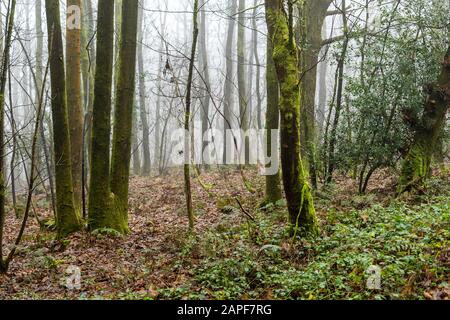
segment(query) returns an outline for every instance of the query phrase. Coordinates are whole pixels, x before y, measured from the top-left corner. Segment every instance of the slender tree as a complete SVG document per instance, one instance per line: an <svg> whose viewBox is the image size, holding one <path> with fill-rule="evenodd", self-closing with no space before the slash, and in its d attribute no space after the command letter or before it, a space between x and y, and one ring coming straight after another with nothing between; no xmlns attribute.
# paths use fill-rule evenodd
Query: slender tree
<svg viewBox="0 0 450 320"><path fill-rule="evenodd" d="M83 153L83 128L84 114L82 100L81 60L81 21L76 21L81 18L81 0L67 0L67 7L66 42L66 65L67 73L66 77L67 87L67 102L69 118L70 138L72 173L75 209L80 213L82 206L82 175Z"/></svg>
<svg viewBox="0 0 450 320"><path fill-rule="evenodd" d="M199 62L203 78L205 89L204 97L201 102L201 113L202 133L202 150L205 150L208 144L203 138L210 126L209 122L210 104L210 97L211 85L207 49L207 23L205 9L205 0L199 0L199 8L201 9L199 13L200 17L199 26ZM203 166L206 168L209 166Z"/></svg>
<svg viewBox="0 0 450 320"><path fill-rule="evenodd" d="M231 129L231 124L233 105L233 100L232 96L233 92L233 69L234 65L232 56L233 52L233 43L234 35L236 27L236 23L234 19L229 19L227 35L225 52L226 64L226 76L224 88L224 128L224 137L226 137L226 132ZM236 12L237 8L237 0L232 0L231 3L229 15L234 16ZM223 163L227 163L229 147L226 143L226 139L224 139L224 146Z"/></svg>
<svg viewBox="0 0 450 320"><path fill-rule="evenodd" d="M7 20L4 41L4 49L1 56L0 75L0 273L5 273L8 267L6 262L3 258L3 235L6 211L5 210L6 199L5 166L5 148L4 137L5 121L4 117L5 111L5 96L7 77L9 68L10 52L15 16L16 0L12 0L8 2Z"/></svg>
<svg viewBox="0 0 450 320"><path fill-rule="evenodd" d="M328 150L328 160L326 176L326 182L331 183L336 165L335 154L336 145L337 141L337 132L343 105L344 78L345 68L345 60L347 53L350 39L348 33L348 21L346 9L346 1L342 0L342 9L341 7L343 25L344 37L344 41L341 54L338 59L337 74L337 87L335 105L336 103L335 113L330 134Z"/></svg>
<svg viewBox="0 0 450 320"><path fill-rule="evenodd" d="M144 34L144 27L143 23L144 13L143 8L141 5L139 9L138 28L139 35L138 38L138 58L139 80L139 92L140 114L140 118L142 126L142 135L143 157L143 162L142 169L141 173L145 176L149 176L151 168L150 147L150 131L147 117L146 96L146 76L144 68L143 46Z"/></svg>
<svg viewBox="0 0 450 320"><path fill-rule="evenodd" d="M262 122L262 100L260 79L261 77L261 70L260 59L258 49L258 31L257 20L258 0L254 0L254 7L252 21L252 34L253 42L252 40L254 59L255 59L256 75L256 91L257 103L256 107L257 117L256 115L257 121L257 129L261 129L263 125Z"/></svg>
<svg viewBox="0 0 450 320"><path fill-rule="evenodd" d="M238 84L239 106L239 115L240 127L243 131L247 131L249 128L249 109L247 91L246 73L245 44L245 30L246 20L245 16L246 2L245 0L239 0L238 15L238 26L237 49L237 70ZM249 143L248 139L245 139L244 154L245 152L245 163L247 164L249 160Z"/></svg>
<svg viewBox="0 0 450 320"><path fill-rule="evenodd" d="M185 113L184 126L185 124L184 151L185 157L184 172L185 188L186 202L190 231L193 231L194 227L194 216L192 204L192 194L190 176L190 158L189 135L186 133L190 131L191 112L193 76L199 31L198 26L198 16L199 0L194 0L193 21L193 32L191 53L190 58L188 78L187 82L186 99Z"/></svg>

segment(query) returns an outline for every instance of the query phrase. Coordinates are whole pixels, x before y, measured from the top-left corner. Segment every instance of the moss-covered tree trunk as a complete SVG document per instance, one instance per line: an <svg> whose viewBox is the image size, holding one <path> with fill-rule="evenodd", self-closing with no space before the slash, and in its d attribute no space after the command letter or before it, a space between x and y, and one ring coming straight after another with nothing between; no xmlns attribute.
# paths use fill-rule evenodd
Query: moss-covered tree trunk
<svg viewBox="0 0 450 320"><path fill-rule="evenodd" d="M74 26L75 11L68 10L74 6L81 8L81 0L67 0L67 19L66 32L66 65L67 73L66 77L67 87L67 101L69 120L72 173L75 209L81 213L82 203L82 174L83 152L83 120L84 122L82 99L81 74L81 28Z"/></svg>
<svg viewBox="0 0 450 320"><path fill-rule="evenodd" d="M450 47L449 47L443 60L441 72L437 82L432 88L424 107L423 113L419 122L414 124L415 128L415 133L413 142L408 153L403 162L398 192L401 193L422 187L425 181L431 173L431 163L437 140L445 122L446 115L450 107Z"/></svg>
<svg viewBox="0 0 450 320"><path fill-rule="evenodd" d="M275 67L272 56L273 55L272 44L268 38L267 45L266 81L267 91L267 100L266 123L266 129L268 134L267 139L267 152L270 152L272 159L279 159L279 151L278 140L272 141L277 145L272 145L271 132L273 130L279 130L279 123L280 119L279 112L279 88L276 70ZM279 171L274 175L270 175L266 176L266 186L265 203L274 203L282 199L280 172ZM272 154L275 149L276 154Z"/></svg>
<svg viewBox="0 0 450 320"><path fill-rule="evenodd" d="M112 82L114 39L114 2L109 0L99 0L98 5L97 40L94 96L93 107L92 128L91 145L92 151L90 157L91 169L89 195L89 218L88 223L90 231L102 228L109 228L119 230L123 230L123 221L112 211L111 202L112 197L109 186L110 178L110 142L111 128Z"/></svg>
<svg viewBox="0 0 450 320"><path fill-rule="evenodd" d="M266 16L269 34L273 49L273 58L277 73L280 90L281 136L281 157L284 188L288 205L289 215L289 220L295 232L301 235L317 235L319 231L311 192L301 158L300 135L300 87L298 53L294 38L293 25L293 3L288 0L288 12L285 11L283 0L266 0Z"/></svg>
<svg viewBox="0 0 450 320"><path fill-rule="evenodd" d="M61 31L59 1L57 0L46 0L45 5L46 9L48 33L49 37L50 72L51 78L51 96L54 150L55 162L55 172L56 194L57 209L56 213L58 236L63 237L81 228L81 222L74 205L74 196L72 180L71 158L70 145L70 136L68 122L68 112L66 102L66 93L63 44Z"/></svg>
<svg viewBox="0 0 450 320"><path fill-rule="evenodd" d="M119 49L119 54L116 95L116 99L114 121L113 146L111 164L111 190L114 196L114 205L121 222L122 229L117 231L124 232L128 230L128 202L129 180L131 153L131 144L133 117L133 104L135 89L137 38L138 0L122 0L122 16L121 33Z"/></svg>
<svg viewBox="0 0 450 320"><path fill-rule="evenodd" d="M150 131L148 122L147 118L146 95L146 76L144 67L143 46L144 33L143 22L144 14L143 7L139 7L138 28L139 32L138 51L138 57L139 79L139 93L140 113L140 117L142 125L142 136L143 158L143 162L141 174L145 176L149 176L151 169L150 146L149 135L150 137Z"/></svg>

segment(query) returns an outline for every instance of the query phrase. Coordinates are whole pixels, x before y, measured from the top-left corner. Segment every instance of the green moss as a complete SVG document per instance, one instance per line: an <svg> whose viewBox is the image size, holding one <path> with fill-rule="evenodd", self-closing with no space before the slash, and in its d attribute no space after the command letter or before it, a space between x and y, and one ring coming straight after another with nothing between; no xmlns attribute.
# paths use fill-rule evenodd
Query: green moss
<svg viewBox="0 0 450 320"><path fill-rule="evenodd" d="M317 235L319 231L310 187L306 181L307 176L303 167L301 155L300 130L300 113L301 109L299 68L297 47L295 41L291 41L287 18L277 4L273 3L266 10L269 33L273 47L273 60L275 64L280 88L281 140L282 147L281 152L283 180L286 197L288 203L289 219L295 234L304 235Z"/></svg>
<svg viewBox="0 0 450 320"><path fill-rule="evenodd" d="M430 172L431 156L427 154L426 149L417 144L412 146L407 156L403 162L402 169L399 186L398 193L401 193L422 187L424 183Z"/></svg>

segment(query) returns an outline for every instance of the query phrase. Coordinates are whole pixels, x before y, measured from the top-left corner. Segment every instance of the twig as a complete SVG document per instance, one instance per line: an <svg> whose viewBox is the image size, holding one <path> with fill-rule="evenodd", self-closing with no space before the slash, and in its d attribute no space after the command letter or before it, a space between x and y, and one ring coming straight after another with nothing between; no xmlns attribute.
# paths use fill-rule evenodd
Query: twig
<svg viewBox="0 0 450 320"><path fill-rule="evenodd" d="M239 206L241 210L248 218L254 222L256 222L255 218L246 210L245 209L242 205L238 198L235 198L235 199Z"/></svg>

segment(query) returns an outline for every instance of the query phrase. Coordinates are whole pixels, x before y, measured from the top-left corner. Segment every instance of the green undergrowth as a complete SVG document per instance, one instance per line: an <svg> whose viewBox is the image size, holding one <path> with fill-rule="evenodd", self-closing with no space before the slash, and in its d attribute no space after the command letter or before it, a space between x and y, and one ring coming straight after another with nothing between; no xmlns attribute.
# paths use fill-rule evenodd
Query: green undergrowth
<svg viewBox="0 0 450 320"><path fill-rule="evenodd" d="M359 209L329 209L321 219L321 236L314 239L301 239L293 242L286 228L286 208L281 204L264 207L256 213L256 222L235 223L235 216L224 216L223 222L204 234L186 240L174 267L191 271L192 276L183 283L159 291L159 299L423 299L426 291L448 288L450 240L450 203L448 195L428 195L410 202L395 200L385 207L375 204ZM366 284L370 275L368 271L375 266L381 270L381 288L377 290L368 289Z"/></svg>

